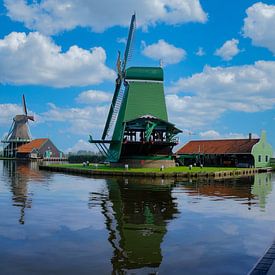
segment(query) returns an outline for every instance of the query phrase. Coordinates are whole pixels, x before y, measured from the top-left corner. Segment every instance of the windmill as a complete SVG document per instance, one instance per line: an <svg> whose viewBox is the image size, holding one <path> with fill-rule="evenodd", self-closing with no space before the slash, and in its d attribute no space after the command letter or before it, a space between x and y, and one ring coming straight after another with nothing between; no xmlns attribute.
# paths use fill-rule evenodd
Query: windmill
<svg viewBox="0 0 275 275"><path fill-rule="evenodd" d="M117 66L117 75L114 94L101 139L97 141L90 136L89 142L95 144L101 153L105 155L108 161L113 165L122 165L131 163L130 166L147 166L143 164L148 160L151 166L160 164L156 161L166 162L166 166L174 166L175 164L171 157L173 146L177 144L178 140L175 136L181 131L172 124L168 122L168 118L165 100L163 82L163 69L160 67L133 67L127 68L127 64L133 43L136 16L134 14L131 19L127 42L124 54L123 61L120 60L120 52L118 53Z"/></svg>
<svg viewBox="0 0 275 275"><path fill-rule="evenodd" d="M98 207L97 202L101 201L102 213L104 216L106 229L109 235L108 240L114 252L110 261L113 267L112 274L118 274L131 273L146 267L146 273L151 274L157 274L162 261L162 243L167 231L167 225L169 221L176 218L178 212L177 205L172 197L171 190L171 184L169 180L157 179L146 181L140 184L140 179L129 178L129 181L121 179L113 180L107 180L106 192L100 193L90 193L89 202L89 208ZM143 232L146 232L150 234L141 234L141 227ZM154 192L151 191L154 187Z"/></svg>
<svg viewBox="0 0 275 275"><path fill-rule="evenodd" d="M6 145L4 149L4 157L12 158L16 157L16 152L18 147L22 145L31 141L31 137L29 129L28 122L29 120L34 121L34 117L29 115L28 116L26 102L24 94L22 97L23 114L17 115L13 118L13 121L10 129L7 135L3 141L2 139L2 143L5 143Z"/></svg>

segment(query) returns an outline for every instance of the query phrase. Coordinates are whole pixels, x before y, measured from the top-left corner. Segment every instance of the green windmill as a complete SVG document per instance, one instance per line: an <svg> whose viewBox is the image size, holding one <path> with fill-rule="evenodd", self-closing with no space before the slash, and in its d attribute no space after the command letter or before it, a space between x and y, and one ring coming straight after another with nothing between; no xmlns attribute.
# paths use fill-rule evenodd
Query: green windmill
<svg viewBox="0 0 275 275"><path fill-rule="evenodd" d="M131 67L126 69L128 59L132 44L135 28L135 15L133 15L131 21L124 57L121 63L119 52L117 63L117 76L115 89L107 120L103 132L101 140L94 140L91 135L89 142L95 144L100 151L104 154L113 166L128 164L132 167L139 167L148 166L152 167L169 166L174 166L175 162L172 158L172 147L179 143L176 135L181 132L175 125L168 122L168 118L165 100L163 83L164 79L163 74L163 69L160 67Z"/></svg>

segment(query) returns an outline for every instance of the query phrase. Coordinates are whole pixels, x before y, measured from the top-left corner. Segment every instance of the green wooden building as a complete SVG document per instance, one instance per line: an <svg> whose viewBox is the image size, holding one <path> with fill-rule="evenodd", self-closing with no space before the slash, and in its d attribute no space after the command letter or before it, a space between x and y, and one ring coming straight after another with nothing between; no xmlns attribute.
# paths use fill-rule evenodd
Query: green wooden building
<svg viewBox="0 0 275 275"><path fill-rule="evenodd" d="M126 72L124 82L125 88L123 98L117 117L116 123L113 132L112 139L103 141L90 139L90 142L100 144L109 143L109 148L104 148L108 159L111 163L120 165L127 163L133 167L146 166L155 167L166 166L174 166L174 161L172 158L172 149L178 142L176 135L181 132L175 125L169 122L165 100L163 82L163 69L159 67L130 67Z"/></svg>
<svg viewBox="0 0 275 275"><path fill-rule="evenodd" d="M257 167L266 167L270 165L270 159L272 158L273 154L273 150L271 145L267 142L266 133L265 131L262 131L261 137L257 143L252 147L251 153L254 159L254 166Z"/></svg>

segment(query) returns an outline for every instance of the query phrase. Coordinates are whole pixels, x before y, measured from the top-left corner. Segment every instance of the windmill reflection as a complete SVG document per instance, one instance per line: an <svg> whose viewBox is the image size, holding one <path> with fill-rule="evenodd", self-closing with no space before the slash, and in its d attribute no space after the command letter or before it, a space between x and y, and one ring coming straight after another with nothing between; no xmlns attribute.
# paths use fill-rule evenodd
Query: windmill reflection
<svg viewBox="0 0 275 275"><path fill-rule="evenodd" d="M113 267L113 273L115 274L131 270L144 268L147 272L152 274L156 272L162 261L161 244L167 231L166 227L168 222L174 218L177 212L177 206L171 195L171 182L160 180L153 182L152 180L148 185L148 179L144 182L140 179L137 180L133 179L125 180L108 180L106 194L91 193L89 206L92 207L100 204L106 220L106 227L109 232L109 241L113 248L113 256L111 260Z"/></svg>
<svg viewBox="0 0 275 275"><path fill-rule="evenodd" d="M28 191L28 183L30 178L40 180L41 178L41 173L36 168L37 163L31 162L24 162L12 161L6 160L8 161L3 161L3 173L9 180L8 182L10 186L10 190L12 194L13 206L20 208L20 212L19 223L21 224L25 224L25 210L32 207L32 200L33 194Z"/></svg>
<svg viewBox="0 0 275 275"><path fill-rule="evenodd" d="M109 233L108 239L113 249L113 255L111 260L113 268L113 274L119 274L127 271L134 272L138 270L147 273L153 274L157 272L162 260L161 244L167 231L167 225L169 221L175 218L178 212L176 202L171 193L173 187L182 188L188 196L208 197L212 200L224 200L228 199L247 206L249 210L253 206L259 206L264 209L267 195L272 191L271 173L265 173L249 177L244 177L240 179L227 179L222 181L182 182L175 183L174 180L155 180L136 178L138 179L117 179L107 180L106 189L99 193L90 193L89 202L89 207L91 208L99 206L105 218L106 227Z"/></svg>

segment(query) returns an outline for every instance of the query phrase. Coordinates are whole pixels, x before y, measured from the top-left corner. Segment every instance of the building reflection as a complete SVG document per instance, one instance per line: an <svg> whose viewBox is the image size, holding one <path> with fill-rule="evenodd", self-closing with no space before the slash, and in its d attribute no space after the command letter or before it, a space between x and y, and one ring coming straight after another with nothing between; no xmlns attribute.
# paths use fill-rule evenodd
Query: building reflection
<svg viewBox="0 0 275 275"><path fill-rule="evenodd" d="M171 191L173 182L159 179L154 181L152 180L132 179L122 180L108 180L106 194L100 194L92 193L90 196L90 202L89 206L92 207L100 203L106 220L106 227L109 233L109 241L113 248L113 256L111 260L113 267L113 274L119 274L123 273L127 270L135 271L135 269L140 269L144 268L146 273L155 274L162 261L161 243L167 231L167 223L174 218L178 212L176 203L171 194Z"/></svg>
<svg viewBox="0 0 275 275"><path fill-rule="evenodd" d="M4 160L3 163L3 175L9 179L8 184L9 184L12 195L13 206L20 208L19 220L18 220L20 224L25 224L25 211L27 208L31 208L32 204L32 200L33 194L28 191L28 183L30 179L35 179L39 181L42 177L40 172L37 168L37 163L31 162L24 162Z"/></svg>
<svg viewBox="0 0 275 275"><path fill-rule="evenodd" d="M267 197L272 191L272 174L270 173L261 173L255 175L254 183L252 187L252 194L258 198L258 202L259 206L263 209L265 209L266 201Z"/></svg>
<svg viewBox="0 0 275 275"><path fill-rule="evenodd" d="M267 196L272 192L272 184L271 173L260 173L252 176L239 178L219 180L208 180L196 182L180 183L176 183L182 186L187 194L191 196L202 196L209 197L214 200L218 200L231 199L238 201L240 201L242 205L247 205L250 211L252 205L256 205L263 209L265 208L266 200Z"/></svg>

